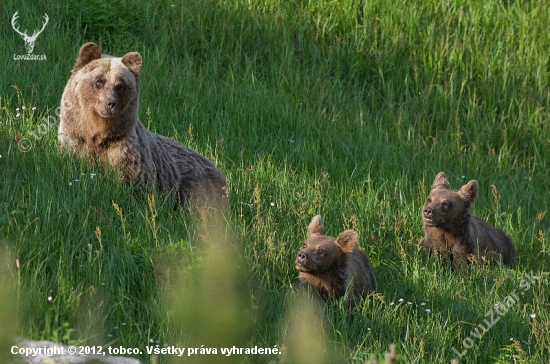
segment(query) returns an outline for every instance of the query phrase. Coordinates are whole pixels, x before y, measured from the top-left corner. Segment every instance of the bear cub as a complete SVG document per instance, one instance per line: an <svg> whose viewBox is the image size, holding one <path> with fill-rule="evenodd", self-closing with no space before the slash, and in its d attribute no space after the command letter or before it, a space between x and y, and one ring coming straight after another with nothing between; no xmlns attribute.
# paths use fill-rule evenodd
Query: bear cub
<svg viewBox="0 0 550 364"><path fill-rule="evenodd" d="M206 205L223 208L226 203L226 181L222 172L207 158L175 141L147 130L139 119L139 97L140 89L139 76L142 63L142 56L136 52L131 52L119 58L101 54L100 48L90 41L82 46L62 96L58 143L60 150L67 150L90 161L98 162L101 167L111 167L118 171L123 179L135 183L143 189L155 189L160 192L169 192L176 202L182 205L202 208Z"/></svg>
<svg viewBox="0 0 550 364"><path fill-rule="evenodd" d="M362 297L375 290L376 286L374 275L369 259L366 254L357 248L358 234L353 230L347 230L339 234L336 239L323 235L324 231L321 220L321 216L317 215L311 221L308 227L307 238L303 244L295 260L295 266L299 273L299 282L310 286L325 300L331 296L338 298L343 297L349 289L347 298L349 305L356 305Z"/></svg>
<svg viewBox="0 0 550 364"><path fill-rule="evenodd" d="M490 261L501 260L506 265L514 265L516 252L512 240L502 231L475 217L470 215L469 210L478 193L478 184L476 180L471 180L457 191L449 190L449 183L445 174L441 171L435 178L429 195L423 207L422 213L425 236L423 247L446 258L449 258L454 266L470 263L473 257L479 258L485 258Z"/></svg>

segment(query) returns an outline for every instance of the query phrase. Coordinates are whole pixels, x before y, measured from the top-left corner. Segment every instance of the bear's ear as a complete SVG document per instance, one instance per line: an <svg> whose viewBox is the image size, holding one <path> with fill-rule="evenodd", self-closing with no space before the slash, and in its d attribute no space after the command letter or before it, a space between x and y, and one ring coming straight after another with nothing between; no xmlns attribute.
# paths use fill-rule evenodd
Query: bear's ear
<svg viewBox="0 0 550 364"><path fill-rule="evenodd" d="M470 180L466 185L462 186L458 192L461 198L466 201L472 203L476 199L478 191L478 185L477 181L473 180Z"/></svg>
<svg viewBox="0 0 550 364"><path fill-rule="evenodd" d="M449 189L449 185L448 180L444 172L439 172L436 176L432 185L431 189Z"/></svg>
<svg viewBox="0 0 550 364"><path fill-rule="evenodd" d="M356 244L358 240L358 234L353 230L347 230L341 233L340 233L336 239L336 242L345 253L349 253L352 251Z"/></svg>
<svg viewBox="0 0 550 364"><path fill-rule="evenodd" d="M88 42L83 45L80 49L78 57L75 65L72 70L72 73L75 73L87 64L92 61L101 58L101 52L98 45L92 42Z"/></svg>
<svg viewBox="0 0 550 364"><path fill-rule="evenodd" d="M127 67L135 74L139 74L142 64L142 59L141 55L137 52L131 52L122 57L121 62Z"/></svg>
<svg viewBox="0 0 550 364"><path fill-rule="evenodd" d="M317 234L322 235L324 232L324 228L322 224L321 217L320 215L316 215L311 221L309 225L308 226L308 230L307 235L308 237L314 234Z"/></svg>

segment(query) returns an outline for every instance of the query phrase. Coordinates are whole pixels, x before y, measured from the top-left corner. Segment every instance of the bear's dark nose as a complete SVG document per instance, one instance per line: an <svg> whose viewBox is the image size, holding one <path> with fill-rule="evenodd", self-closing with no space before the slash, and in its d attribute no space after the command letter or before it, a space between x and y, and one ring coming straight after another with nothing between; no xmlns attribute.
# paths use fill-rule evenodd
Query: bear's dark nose
<svg viewBox="0 0 550 364"><path fill-rule="evenodd" d="M307 255L305 253L301 252L299 254L298 252L297 258L297 262L302 264L303 263L307 260Z"/></svg>
<svg viewBox="0 0 550 364"><path fill-rule="evenodd" d="M425 208L423 211L424 217L427 218L432 218L433 216L433 210L430 208Z"/></svg>
<svg viewBox="0 0 550 364"><path fill-rule="evenodd" d="M106 104L107 108L112 112L116 110L118 104L117 100L113 99L109 100L108 100Z"/></svg>

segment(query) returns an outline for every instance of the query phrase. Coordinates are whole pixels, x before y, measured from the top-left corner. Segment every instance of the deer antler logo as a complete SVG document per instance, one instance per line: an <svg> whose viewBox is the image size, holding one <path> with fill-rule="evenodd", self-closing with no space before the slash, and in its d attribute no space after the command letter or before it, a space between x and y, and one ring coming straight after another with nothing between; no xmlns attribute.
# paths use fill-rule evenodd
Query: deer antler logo
<svg viewBox="0 0 550 364"><path fill-rule="evenodd" d="M35 42L38 36L44 29L48 23L49 19L48 15L45 12L44 17L44 23L41 30L35 30L31 36L28 35L26 30L23 32L21 32L16 24L16 21L18 17L18 11L12 16L11 25L15 31L22 36L25 43L25 47L28 54L32 53L35 45Z"/></svg>

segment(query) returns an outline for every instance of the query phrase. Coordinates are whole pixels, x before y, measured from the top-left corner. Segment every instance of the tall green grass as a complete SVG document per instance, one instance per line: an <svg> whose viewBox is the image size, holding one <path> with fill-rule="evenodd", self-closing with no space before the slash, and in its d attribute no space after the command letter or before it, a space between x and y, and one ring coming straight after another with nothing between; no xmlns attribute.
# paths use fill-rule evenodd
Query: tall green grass
<svg viewBox="0 0 550 364"><path fill-rule="evenodd" d="M144 346L219 344L189 329L189 322L210 327L208 318L188 314L210 296L221 310L243 301L248 330L234 341L264 347L286 347L289 360L308 361L295 350L297 332L312 361L342 360L362 364L373 352L380 358L393 342L403 363L447 363L465 349L462 341L473 338L460 363L547 363L550 359L548 200L549 137L548 1L428 1L424 2L339 0L335 1L117 1L101 4L83 0L58 3L2 2L0 97L0 239L9 249L0 272L18 294L3 295L0 307L16 307L17 316L5 310L0 322L12 319L14 331L23 336L72 344L138 347L144 351L141 360L152 362ZM173 138L211 158L227 176L231 202L227 243L238 248L241 258L228 258L245 271L244 286L234 285L237 298L229 302L191 282L217 287L207 269L216 266L208 236L186 213L118 182L115 177L58 152L53 119L64 87L80 46L87 41L97 42L105 53L119 55L138 50L144 57L140 117L148 129ZM507 232L517 245L517 268L475 266L467 272L453 272L421 253L422 231L420 211L435 174L445 170L454 189L474 178L480 182L480 194L473 213ZM309 327L298 318L309 317L314 310L293 311L294 257L306 233L307 224L316 213L322 214L330 236L350 227L360 232L360 246L370 255L378 282L379 294L351 311L338 302L326 304ZM37 40L34 54L47 54L47 61L13 61L13 54L25 54L24 43L8 24L17 10L21 29L37 27L44 12L51 21ZM477 339L470 335L492 309L514 290L524 293L495 326ZM280 359L279 355L219 357L220 362L267 362ZM524 292L525 273L539 278ZM229 286L241 275L226 267ZM177 361L175 356L158 356L159 363ZM222 334L220 340L230 347L236 344ZM320 345L329 347L326 353L311 352ZM207 362L213 357L196 357L192 359Z"/></svg>

